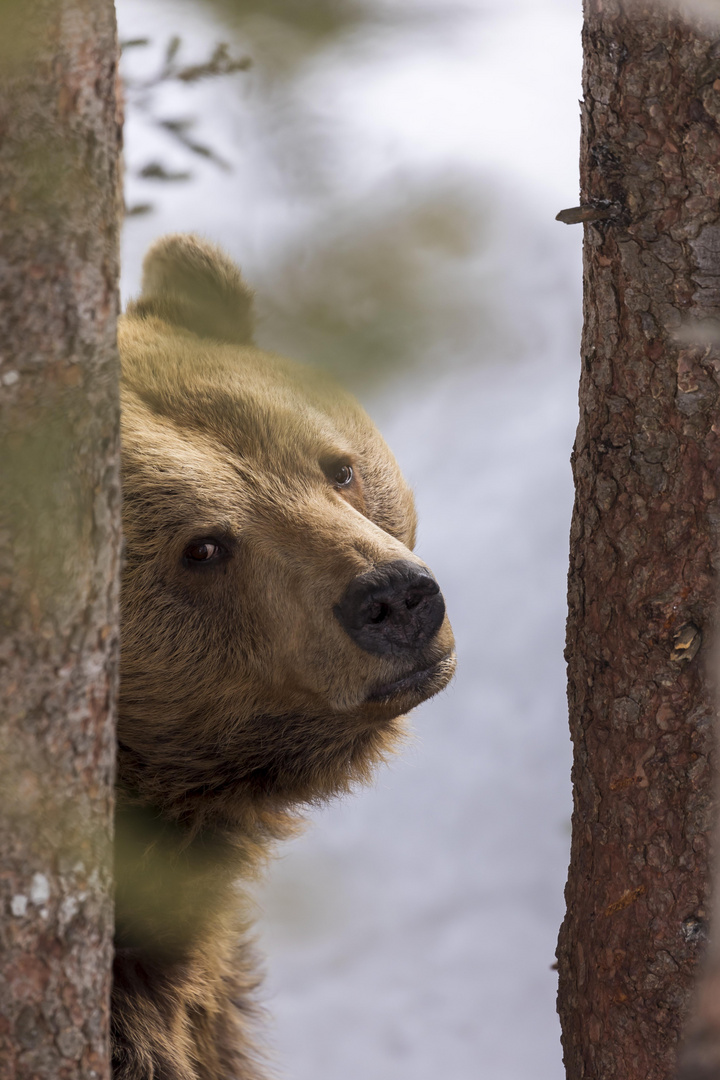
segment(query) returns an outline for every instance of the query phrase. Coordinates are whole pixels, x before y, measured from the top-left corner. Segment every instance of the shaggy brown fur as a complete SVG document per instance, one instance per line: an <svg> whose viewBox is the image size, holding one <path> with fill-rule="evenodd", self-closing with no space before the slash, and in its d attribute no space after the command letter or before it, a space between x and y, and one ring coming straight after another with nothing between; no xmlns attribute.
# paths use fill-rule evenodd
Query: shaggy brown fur
<svg viewBox="0 0 720 1080"><path fill-rule="evenodd" d="M262 1074L250 1037L255 981L236 881L254 875L273 841L293 831L299 809L367 779L370 769L392 748L402 731L402 714L447 684L454 667L452 632L440 609L440 628L412 654L372 653L358 646L341 624L337 606L357 577L401 560L423 567L411 553L416 522L412 497L387 447L359 405L321 375L259 350L251 344L251 296L237 269L219 250L192 237L172 236L157 243L146 259L142 296L122 319L125 568L122 591L122 647L116 859L117 923L113 1016L115 1080L254 1080Z"/></svg>

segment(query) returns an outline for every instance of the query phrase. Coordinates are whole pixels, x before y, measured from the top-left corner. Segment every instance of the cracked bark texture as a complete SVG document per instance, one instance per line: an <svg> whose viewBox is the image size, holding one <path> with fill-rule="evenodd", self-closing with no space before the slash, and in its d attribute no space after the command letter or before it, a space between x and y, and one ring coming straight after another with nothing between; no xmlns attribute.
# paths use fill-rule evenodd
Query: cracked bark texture
<svg viewBox="0 0 720 1080"><path fill-rule="evenodd" d="M116 38L112 0L2 0L0 11L0 698L0 1074L1 1080L102 1080L109 1076L108 1032L112 929L109 852L114 754L113 703L116 678L119 527L117 363L116 353L119 119L115 100Z"/></svg>
<svg viewBox="0 0 720 1080"><path fill-rule="evenodd" d="M559 939L559 1007L568 1080L659 1080L674 1076L676 1049L695 969L706 935L715 702L706 667L716 607L718 530L720 323L720 31L691 25L663 6L615 0L586 0L583 36L585 54L581 154L581 203L604 219L585 224L584 269L585 301L579 424L573 458L576 498L571 534L567 651L571 732L574 746L574 813L566 915Z"/></svg>

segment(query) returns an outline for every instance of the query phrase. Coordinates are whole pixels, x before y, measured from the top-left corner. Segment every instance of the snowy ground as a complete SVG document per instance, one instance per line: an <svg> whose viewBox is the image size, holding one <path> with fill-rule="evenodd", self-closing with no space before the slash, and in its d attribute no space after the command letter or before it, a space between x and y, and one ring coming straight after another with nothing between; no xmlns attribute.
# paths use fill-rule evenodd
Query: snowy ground
<svg viewBox="0 0 720 1080"><path fill-rule="evenodd" d="M441 580L458 639L459 673L450 691L416 711L416 743L361 796L327 809L275 869L266 904L273 1009L289 1078L433 1080L442 1074L457 1080L558 1080L562 1075L554 1001L556 977L550 969L560 917L569 837L569 766L562 657L568 514L571 494L567 463L575 390L566 368L523 364L509 372L465 370L377 412L416 489L422 523L419 549Z"/></svg>
<svg viewBox="0 0 720 1080"><path fill-rule="evenodd" d="M458 642L458 675L451 689L415 713L415 740L370 789L316 814L307 834L284 850L263 895L261 933L270 971L266 991L279 1070L289 1080L478 1080L561 1080L562 1070L552 967L569 849L570 784L563 659L567 541L572 494L568 462L575 424L579 317L579 232L553 223L554 213L577 202L576 159L580 13L571 2L468 2L462 28L447 23L404 44L399 33L355 35L325 51L295 88L306 117L314 109L335 152L326 200L307 196L308 176L293 189L282 167L282 108L250 88L233 108L210 88L196 91L196 111L212 110L211 135L222 142L232 129L240 146L230 175L203 164L196 184L164 186L154 214L129 219L125 237L124 292L136 291L142 252L152 237L167 230L196 229L225 244L260 284L258 301L272 309L272 261L265 258L341 196L358 199L396 172L476 175L489 221L482 257L466 262L479 309L491 296L492 318L479 320L476 343L445 351L438 333L411 373L404 369L366 391L366 401L415 488L421 521L419 549L443 587ZM119 0L122 37L182 33L198 48L228 35L199 6ZM131 114L127 154L131 164L155 153L159 136ZM143 201L151 187L131 179L129 202ZM278 334L293 337L292 318ZM300 160L287 150L289 172Z"/></svg>

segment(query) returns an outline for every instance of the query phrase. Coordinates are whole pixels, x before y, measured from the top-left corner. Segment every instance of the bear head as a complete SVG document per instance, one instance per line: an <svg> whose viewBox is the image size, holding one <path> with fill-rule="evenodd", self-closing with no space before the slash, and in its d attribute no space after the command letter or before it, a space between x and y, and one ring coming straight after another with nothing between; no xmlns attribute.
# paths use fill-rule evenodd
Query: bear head
<svg viewBox="0 0 720 1080"><path fill-rule="evenodd" d="M416 522L412 496L389 449L358 402L323 374L257 348L252 341L252 297L238 270L220 250L192 236L170 236L156 243L145 260L142 293L121 319L124 565L121 596L122 635L118 771L121 786L170 817L248 824L296 804L325 798L365 775L402 733L402 714L444 687L454 671L454 644L441 593L429 569L412 552Z"/></svg>

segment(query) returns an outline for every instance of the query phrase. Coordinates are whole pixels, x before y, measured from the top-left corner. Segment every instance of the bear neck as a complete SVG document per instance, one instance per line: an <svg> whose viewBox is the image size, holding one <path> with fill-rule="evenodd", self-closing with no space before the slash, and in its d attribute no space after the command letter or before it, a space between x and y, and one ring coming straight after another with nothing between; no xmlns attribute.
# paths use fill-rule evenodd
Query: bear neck
<svg viewBox="0 0 720 1080"><path fill-rule="evenodd" d="M407 734L403 716L393 718L346 732L333 716L287 716L281 724L273 717L273 727L287 735L285 741L262 738L268 724L264 716L246 716L242 740L225 755L188 752L187 739L141 741L119 740L117 764L122 803L146 806L148 814L155 813L159 820L175 822L182 844L200 833L227 836L244 857L259 851L266 852L271 842L293 836L306 809L346 793L370 780L377 765L390 757ZM307 737L312 753L298 753L300 735ZM177 725L181 735L187 728ZM203 726L196 722L193 729Z"/></svg>
<svg viewBox="0 0 720 1080"><path fill-rule="evenodd" d="M237 822L203 821L196 816L176 817L143 800L135 790L119 786L116 795L115 834L115 949L132 952L163 964L181 962L205 942L217 936L218 928L232 914L233 925L237 928L238 882L255 880L269 855L273 841L297 832L299 822L285 814L268 814L242 828Z"/></svg>

